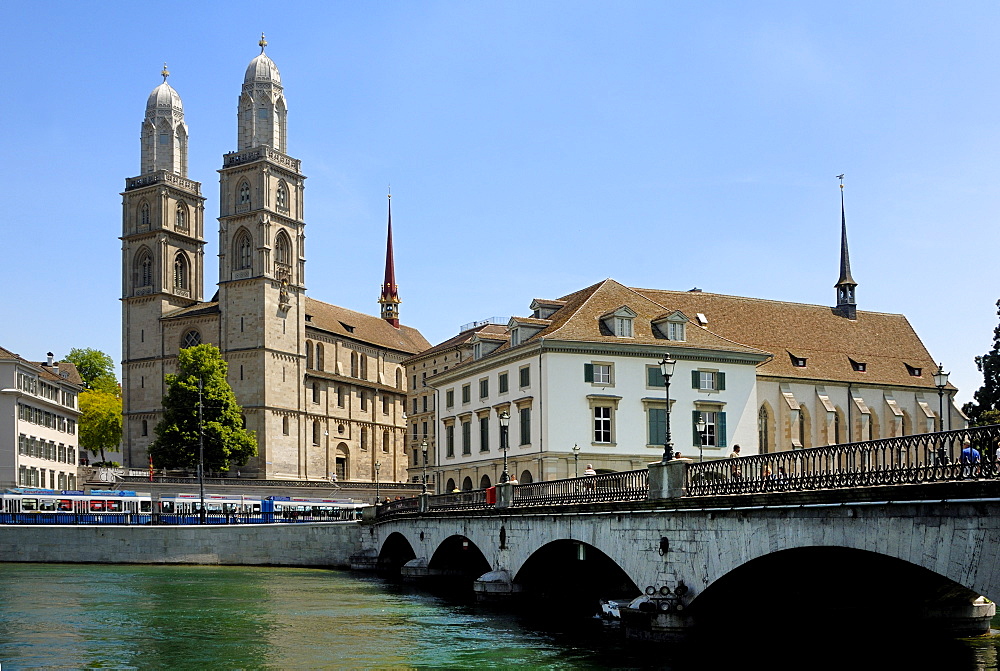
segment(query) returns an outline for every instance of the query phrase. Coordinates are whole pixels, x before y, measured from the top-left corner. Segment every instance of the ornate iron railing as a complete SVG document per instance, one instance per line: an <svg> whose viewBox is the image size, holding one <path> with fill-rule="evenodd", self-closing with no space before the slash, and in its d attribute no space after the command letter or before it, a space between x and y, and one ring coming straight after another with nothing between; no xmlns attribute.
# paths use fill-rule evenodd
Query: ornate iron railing
<svg viewBox="0 0 1000 671"><path fill-rule="evenodd" d="M648 469L637 470L526 484L516 485L513 490L513 506L571 503L586 503L612 501L626 501L643 500L648 497Z"/></svg>
<svg viewBox="0 0 1000 671"><path fill-rule="evenodd" d="M687 496L697 496L846 488L884 485L999 478L1000 424L983 427L900 437L719 460L688 465L686 478Z"/></svg>
<svg viewBox="0 0 1000 671"><path fill-rule="evenodd" d="M473 509L484 508L492 506L493 504L487 504L487 490L483 489L474 490L450 493L430 496L428 502L428 510L461 509Z"/></svg>

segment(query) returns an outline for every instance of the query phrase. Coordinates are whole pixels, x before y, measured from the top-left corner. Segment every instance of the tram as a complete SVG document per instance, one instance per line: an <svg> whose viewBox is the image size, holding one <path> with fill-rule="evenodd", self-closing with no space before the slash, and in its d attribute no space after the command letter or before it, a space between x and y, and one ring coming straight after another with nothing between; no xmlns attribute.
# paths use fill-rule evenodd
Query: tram
<svg viewBox="0 0 1000 671"><path fill-rule="evenodd" d="M321 521L354 520L360 519L362 509L370 505L349 499L292 497L276 496L268 496L261 502L264 521L269 522L291 521L295 522L306 521Z"/></svg>
<svg viewBox="0 0 1000 671"><path fill-rule="evenodd" d="M153 507L151 494L125 490L93 490L88 494L78 490L59 490L36 488L12 488L0 493L0 523L61 524L146 524L150 522Z"/></svg>
<svg viewBox="0 0 1000 671"><path fill-rule="evenodd" d="M260 517L262 509L262 501L260 497L239 495L220 495L214 494L204 496L206 520L212 523L227 523L235 518L246 517ZM162 495L154 502L158 515L158 522L166 524L184 524L199 523L201 514L201 495L183 493L171 495ZM248 521L260 521L252 519Z"/></svg>

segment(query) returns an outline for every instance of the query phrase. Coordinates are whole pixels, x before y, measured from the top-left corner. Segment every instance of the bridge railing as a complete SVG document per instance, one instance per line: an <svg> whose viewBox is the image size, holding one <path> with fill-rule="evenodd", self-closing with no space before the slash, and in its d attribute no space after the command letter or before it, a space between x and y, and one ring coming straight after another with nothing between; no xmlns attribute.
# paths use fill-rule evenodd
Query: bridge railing
<svg viewBox="0 0 1000 671"><path fill-rule="evenodd" d="M487 504L487 490L483 489L478 489L430 496L428 499L428 510L469 509L492 507L493 503Z"/></svg>
<svg viewBox="0 0 1000 671"><path fill-rule="evenodd" d="M514 487L512 506L548 504L644 500L649 495L648 468L634 471L620 472L519 485Z"/></svg>
<svg viewBox="0 0 1000 671"><path fill-rule="evenodd" d="M694 496L846 488L867 486L979 479L1000 479L998 452L1000 445L1000 425L896 437L858 443L852 443L696 463L688 466L686 476L687 495Z"/></svg>

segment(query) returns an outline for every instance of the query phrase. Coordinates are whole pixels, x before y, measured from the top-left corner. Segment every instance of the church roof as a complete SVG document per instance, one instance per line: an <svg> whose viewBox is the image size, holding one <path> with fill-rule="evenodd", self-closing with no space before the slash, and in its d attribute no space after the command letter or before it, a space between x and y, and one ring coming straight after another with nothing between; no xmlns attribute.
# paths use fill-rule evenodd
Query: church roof
<svg viewBox="0 0 1000 671"><path fill-rule="evenodd" d="M273 62L264 52L267 43L263 33L259 45L261 48L261 53L253 59L248 66L245 74L244 85L251 84L257 82L269 82L280 86L281 82L280 75L276 66Z"/></svg>
<svg viewBox="0 0 1000 671"><path fill-rule="evenodd" d="M162 319L187 318L220 313L218 298L217 292L212 302L205 302L197 303L191 306L185 307L163 315Z"/></svg>
<svg viewBox="0 0 1000 671"><path fill-rule="evenodd" d="M430 343L414 328L402 324L397 328L380 318L351 310L306 297L305 308L307 317L306 326L318 329L344 337L408 354L414 354L430 347Z"/></svg>
<svg viewBox="0 0 1000 671"><path fill-rule="evenodd" d="M174 110L182 111L183 107L181 99L177 92L165 81L153 89L147 100L146 111L147 118L152 118L156 116L171 116Z"/></svg>

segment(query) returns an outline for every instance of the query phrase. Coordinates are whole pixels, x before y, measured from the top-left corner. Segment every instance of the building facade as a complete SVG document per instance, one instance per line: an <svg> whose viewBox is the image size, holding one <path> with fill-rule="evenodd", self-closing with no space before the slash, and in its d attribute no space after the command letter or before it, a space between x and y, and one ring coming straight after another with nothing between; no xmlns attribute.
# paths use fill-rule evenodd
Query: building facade
<svg viewBox="0 0 1000 671"><path fill-rule="evenodd" d="M217 345L228 364L228 379L244 412L247 427L256 433L259 455L242 469L245 474L267 479L325 479L374 480L379 467L384 481L406 479L404 406L406 386L402 360L429 345L417 330L399 324L392 262L390 218L386 277L392 277L390 318L366 315L307 297L305 284L304 181L300 161L287 154L287 108L279 71L265 52L262 37L261 52L247 67L237 109L237 150L224 155L220 172L219 285L211 300L204 299L204 202L199 183L187 178L187 131L180 97L165 79L148 98L141 136L141 176L127 179L123 199L123 356L124 460L131 466L144 466L165 391L165 375L175 371L177 350L202 343Z"/></svg>
<svg viewBox="0 0 1000 671"><path fill-rule="evenodd" d="M55 363L50 352L47 362L32 362L0 347L0 487L38 487L72 491L77 488L79 449L78 445L79 395L82 390L82 383L74 365L64 362Z"/></svg>

